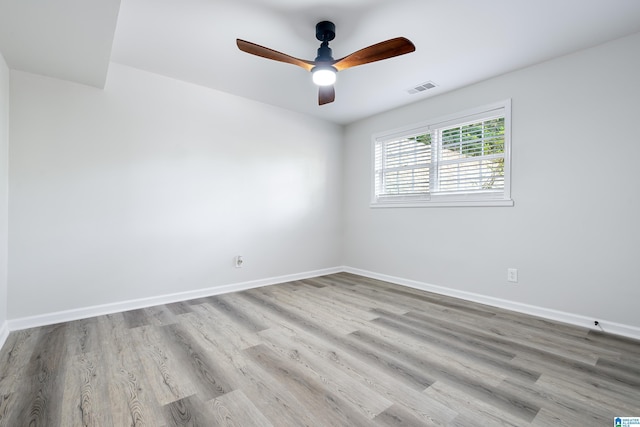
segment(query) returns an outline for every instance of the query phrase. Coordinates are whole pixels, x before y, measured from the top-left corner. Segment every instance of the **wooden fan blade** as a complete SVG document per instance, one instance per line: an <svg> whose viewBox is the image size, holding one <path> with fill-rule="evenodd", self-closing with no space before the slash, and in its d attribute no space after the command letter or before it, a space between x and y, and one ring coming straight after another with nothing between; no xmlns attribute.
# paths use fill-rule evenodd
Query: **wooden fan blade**
<svg viewBox="0 0 640 427"><path fill-rule="evenodd" d="M314 62L293 57L266 47L261 46L254 43L239 39L236 39L237 45L240 50L250 54L277 61L292 64L301 67L308 71L310 71L315 66Z"/></svg>
<svg viewBox="0 0 640 427"><path fill-rule="evenodd" d="M378 61L406 54L415 51L415 45L409 40L403 37L398 37L366 47L336 61L333 66L339 71L356 66Z"/></svg>
<svg viewBox="0 0 640 427"><path fill-rule="evenodd" d="M319 105L323 105L329 103L334 102L335 98L335 89L333 85L328 85L330 86L319 86Z"/></svg>

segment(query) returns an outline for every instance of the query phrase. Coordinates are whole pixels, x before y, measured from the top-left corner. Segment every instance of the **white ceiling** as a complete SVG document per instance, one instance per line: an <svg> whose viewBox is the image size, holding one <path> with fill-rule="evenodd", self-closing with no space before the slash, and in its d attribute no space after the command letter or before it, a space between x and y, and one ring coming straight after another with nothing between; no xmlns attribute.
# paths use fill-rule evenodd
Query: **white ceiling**
<svg viewBox="0 0 640 427"><path fill-rule="evenodd" d="M391 108L410 103L523 67L640 31L640 1L634 0L127 0L0 0L0 50L11 68L103 87L110 60L134 67L344 124ZM303 59L314 59L319 43L315 38L315 23L331 19L336 25L336 39L330 44L336 58L380 41L399 36L408 37L416 46L416 52L399 57L346 70L338 75L335 103L317 106L317 89L304 69L246 54L236 49L235 38L241 38ZM406 89L431 80L438 86L425 93L410 95Z"/></svg>
<svg viewBox="0 0 640 427"><path fill-rule="evenodd" d="M104 87L108 67L120 0L0 0L0 50L10 68L21 70L99 87Z"/></svg>

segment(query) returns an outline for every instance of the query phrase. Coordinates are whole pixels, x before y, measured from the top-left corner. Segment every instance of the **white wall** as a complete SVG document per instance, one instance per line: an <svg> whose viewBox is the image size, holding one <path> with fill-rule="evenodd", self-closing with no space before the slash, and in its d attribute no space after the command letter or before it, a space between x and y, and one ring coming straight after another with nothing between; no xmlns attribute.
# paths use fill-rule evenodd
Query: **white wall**
<svg viewBox="0 0 640 427"><path fill-rule="evenodd" d="M0 54L0 346L2 345L7 317L7 274L8 252L8 158L9 134L9 69L1 53Z"/></svg>
<svg viewBox="0 0 640 427"><path fill-rule="evenodd" d="M640 277L638 271L640 232L640 144L638 122L640 118L640 33L626 38L518 71L360 121L347 127L344 170L345 265L371 272L461 291L639 328ZM369 208L371 134L501 100L512 97L513 124L512 128L513 160L512 194L515 207L485 208L415 208L373 209ZM507 267L519 268L519 284L506 283Z"/></svg>
<svg viewBox="0 0 640 427"><path fill-rule="evenodd" d="M16 71L11 72L9 172L9 313L0 305L0 319L12 319L316 270L340 265L514 302L640 328L637 312L640 290L635 266L640 238L640 198L637 160L640 156L636 121L639 116L640 34L509 74L355 123L345 129L283 110L112 63L105 91ZM513 208L369 209L371 134L507 98L513 99ZM8 110L0 104L0 131L5 148ZM0 225L6 230L6 193L0 192ZM6 101L7 69L0 63L0 94ZM506 283L506 267L519 268L519 284ZM232 267L232 256L244 254L247 266L239 270ZM0 263L6 255L6 232L0 243ZM6 297L6 283L0 271L0 297Z"/></svg>
<svg viewBox="0 0 640 427"><path fill-rule="evenodd" d="M341 128L318 120L248 100L112 63L105 91L17 71L11 71L11 98L9 296L9 319L189 291L340 266L341 220ZM239 253L245 257L244 269L233 268L233 257Z"/></svg>

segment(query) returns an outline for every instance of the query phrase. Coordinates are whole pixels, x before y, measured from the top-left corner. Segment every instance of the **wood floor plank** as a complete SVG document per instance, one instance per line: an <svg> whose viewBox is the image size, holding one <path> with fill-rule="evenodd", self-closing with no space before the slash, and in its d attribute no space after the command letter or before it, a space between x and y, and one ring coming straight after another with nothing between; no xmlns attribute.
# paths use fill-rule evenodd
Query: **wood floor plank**
<svg viewBox="0 0 640 427"><path fill-rule="evenodd" d="M189 380L197 389L199 395L204 402L233 390L222 370L218 367L216 363L209 355L206 349L198 344L186 328L182 324L160 326L159 329L164 336L164 340L168 344L169 350L182 366L182 370Z"/></svg>
<svg viewBox="0 0 640 427"><path fill-rule="evenodd" d="M346 305L356 307L362 310L370 311L374 309L379 309L396 314L406 314L409 310L403 307L399 307L395 304L385 302L376 297L365 294L355 289L342 286L333 285L327 287L318 293L330 298L338 300L342 302Z"/></svg>
<svg viewBox="0 0 640 427"><path fill-rule="evenodd" d="M272 350L263 344L244 350L248 357L272 375L276 376L281 386L293 392L311 416L326 425L357 426L365 427L370 424L370 420L349 406L343 404L342 399L323 386L323 384L296 367L282 359Z"/></svg>
<svg viewBox="0 0 640 427"><path fill-rule="evenodd" d="M108 383L108 390L110 406L102 410L110 410L114 425L139 427L144 426L164 426L164 420L159 415L159 405L147 381L141 361L138 355L128 326L121 313L117 313L98 317L98 328L102 345L105 350L103 354L107 371L107 376L111 379Z"/></svg>
<svg viewBox="0 0 640 427"><path fill-rule="evenodd" d="M466 390L461 390L453 384L449 384L445 382L438 382L424 392L424 394L446 406L456 410L459 414L451 421L451 425L456 426L474 425L483 426L502 426L517 427L528 424L529 422L536 414L525 413L525 418L522 417L522 412L512 410L515 408L508 405L495 404L496 400L490 401L480 399L472 394L468 394Z"/></svg>
<svg viewBox="0 0 640 427"><path fill-rule="evenodd" d="M184 326L201 346L207 347L211 355L219 364L222 371L235 373L230 380L233 390L212 400L216 401L225 402L225 396L233 393L237 390L241 390L267 419L276 421L274 425L293 426L314 426L314 421L306 412L304 407L290 391L278 386L277 378L271 375L259 366L251 362L242 349L228 340L224 334L220 334L214 329L208 329L206 321L191 315L183 316L189 323Z"/></svg>
<svg viewBox="0 0 640 427"><path fill-rule="evenodd" d="M224 294L225 299L244 311L252 314L257 320L259 322L267 328L281 328L286 327L279 322L279 318L273 317L268 311L262 310L262 307L253 304L241 295L244 295L241 293Z"/></svg>
<svg viewBox="0 0 640 427"><path fill-rule="evenodd" d="M429 386L434 381L416 368L403 363L387 355L380 354L376 349L371 346L349 337L345 337L343 333L335 333L331 327L327 327L325 323L307 319L303 314L299 314L295 309L291 309L275 301L264 295L259 296L251 291L245 295L258 304L262 304L266 308L270 310L275 314L281 316L286 319L305 330L320 337L324 338L338 345L345 350L357 355L370 363L374 364L381 370L400 377L409 385L417 389L421 390Z"/></svg>
<svg viewBox="0 0 640 427"><path fill-rule="evenodd" d="M135 328L151 324L152 320L145 309L138 309L136 310L122 312L122 315L128 328L132 329Z"/></svg>
<svg viewBox="0 0 640 427"><path fill-rule="evenodd" d="M431 312L427 313L408 312L406 316L412 318L421 319L428 323L430 328L443 331L450 330L467 339L477 342L483 342L490 346L507 349L515 353L514 357L536 361L554 361L551 363L556 363L564 365L568 363L572 364L574 369L580 369L592 372L597 372L590 366L592 363L592 359L585 363L583 358L578 355L577 360L572 357L575 353L563 352L559 355L556 348L548 348L538 342L519 339L513 339L509 337L494 333L493 331L486 329L482 323L474 324L452 321L438 313ZM518 365L524 368L531 368L536 365L523 362ZM514 359L513 363L516 364Z"/></svg>
<svg viewBox="0 0 640 427"><path fill-rule="evenodd" d="M401 336L429 344L428 352L439 355L442 360L446 360L452 356L469 361L471 363L489 368L498 376L516 377L526 381L534 382L539 378L540 373L528 368L510 363L516 354L495 346L488 345L481 341L469 339L450 331L435 330L424 327L420 327L420 323L412 321L405 316L397 316L389 313L378 318L373 321L376 327L381 326L392 330Z"/></svg>
<svg viewBox="0 0 640 427"><path fill-rule="evenodd" d="M611 425L613 416L640 416L640 342L633 340L389 283L348 273L339 273L228 294L201 298L11 333L0 351L0 427L42 426L53 427L84 426L247 426L449 426L583 426Z"/></svg>
<svg viewBox="0 0 640 427"><path fill-rule="evenodd" d="M100 350L100 346L98 330L98 323L97 318L91 318L87 319L83 319L70 322L67 323L67 350L69 355L79 355Z"/></svg>
<svg viewBox="0 0 640 427"><path fill-rule="evenodd" d="M165 339L158 326L143 326L130 331L133 344L142 364L147 382L161 406L197 393L197 389L190 380L188 374L184 372L183 367L173 355L167 347Z"/></svg>
<svg viewBox="0 0 640 427"><path fill-rule="evenodd" d="M110 380L107 374L106 366L100 353L83 353L68 359L61 408L61 426L96 426L114 425L111 412L105 408L105 402L109 402L109 394L107 386Z"/></svg>
<svg viewBox="0 0 640 427"><path fill-rule="evenodd" d="M445 425L456 416L457 412L446 407L424 396L421 392L406 384L402 376L380 370L378 366L364 362L361 358L342 348L337 347L335 343L325 338L309 333L302 329L294 329L290 331L289 339L297 345L297 349L302 352L311 353L325 361L333 370L349 376L363 387L369 388L388 400L393 402L405 408L422 420L425 425Z"/></svg>
<svg viewBox="0 0 640 427"><path fill-rule="evenodd" d="M331 316L337 316L345 321L355 320L368 321L375 319L377 316L371 312L369 307L360 308L359 306L350 302L348 303L335 298L333 287L325 287L326 293L316 288L312 289L305 289L297 290L296 298L305 297L300 299L306 300L313 304L314 308L320 308Z"/></svg>
<svg viewBox="0 0 640 427"><path fill-rule="evenodd" d="M158 306L148 307L144 309L146 312L151 324L158 326L166 325L180 322L179 321L179 318L165 305Z"/></svg>
<svg viewBox="0 0 640 427"><path fill-rule="evenodd" d="M421 301L456 310L466 314L472 314L475 316L489 318L495 316L495 310L489 307L477 304L472 307L462 301L451 298L446 298L442 296L436 296L432 294L417 290L405 288L393 287L394 288L385 289L385 292L391 293L397 296L398 295L408 298L413 302Z"/></svg>
<svg viewBox="0 0 640 427"><path fill-rule="evenodd" d="M377 415L373 420L373 424L380 426L416 427L422 427L426 425L424 419L420 419L405 407L400 405L394 404L389 408Z"/></svg>
<svg viewBox="0 0 640 427"><path fill-rule="evenodd" d="M237 307L224 295L212 297L207 299L209 305L215 308L231 320L235 324L240 325L250 332L258 332L267 328L268 326L263 325L260 321L255 318L252 313L243 311Z"/></svg>
<svg viewBox="0 0 640 427"><path fill-rule="evenodd" d="M578 412L563 410L559 410L552 408L542 408L534 420L532 421L531 426L542 427L554 426L563 427L588 426L608 426L613 425L613 418L606 419L601 416L594 416L592 412Z"/></svg>
<svg viewBox="0 0 640 427"><path fill-rule="evenodd" d="M200 400L197 395L193 395L175 401L163 406L163 412L167 426L186 427L195 427L212 425L211 421L214 415L210 411L209 407Z"/></svg>
<svg viewBox="0 0 640 427"><path fill-rule="evenodd" d="M587 339L599 348L604 349L615 350L635 360L640 356L640 346L638 346L638 341L629 338L617 336L594 330L590 330L587 335Z"/></svg>
<svg viewBox="0 0 640 427"><path fill-rule="evenodd" d="M305 426L312 427L319 424L318 420L313 417L304 404L292 391L280 386L277 376L274 376L254 364L246 367L243 371L245 383L242 390L258 409L263 414L276 426Z"/></svg>
<svg viewBox="0 0 640 427"><path fill-rule="evenodd" d="M318 381L322 382L324 387L340 398L367 418L372 419L390 406L394 403L380 394L370 389L362 388L359 383L347 375L339 371L331 369L331 365L322 358L317 356L288 336L281 334L274 330L270 329L261 332L261 336L265 338L265 344L280 355L280 357L312 376Z"/></svg>
<svg viewBox="0 0 640 427"><path fill-rule="evenodd" d="M245 323L236 323L228 318L215 307L207 304L199 307L194 307L194 314L190 315L185 315L185 317L191 320L202 320L196 325L202 328L206 328L225 337L227 341L237 349L245 349L261 343L262 341L259 336L252 327L247 327ZM200 324L204 321L204 325Z"/></svg>
<svg viewBox="0 0 640 427"><path fill-rule="evenodd" d="M623 358L616 360L612 360L601 356L596 363L596 367L607 373L612 377L619 378L629 378L636 382L640 382L640 365L637 365L637 360Z"/></svg>
<svg viewBox="0 0 640 427"><path fill-rule="evenodd" d="M400 322L395 322L380 318L374 321L375 329L370 327L357 332L371 334L376 332L379 337L386 341L386 346L392 350L397 351L396 344L411 350L410 354L423 358L425 363L434 368L442 365L443 360L447 362L445 370L453 372L457 371L466 376L481 378L493 385L499 384L502 379L515 376L524 380L534 381L539 377L539 373L517 366L512 366L510 362L511 358L504 357L500 354L489 354L461 345L457 342L418 330Z"/></svg>
<svg viewBox="0 0 640 427"><path fill-rule="evenodd" d="M573 425L603 425L604 419L591 404L583 399L575 399L575 397L566 393L557 393L552 389L543 387L539 384L531 384L525 383L515 380L507 379L499 387L506 393L516 396L520 396L533 402L543 410L546 410L546 415L540 416L540 410L534 420L540 423L542 419L548 419L549 416L562 414L563 419Z"/></svg>
<svg viewBox="0 0 640 427"><path fill-rule="evenodd" d="M175 315L179 315L188 313L192 312L191 305L186 301L182 301L184 302L178 302L164 305Z"/></svg>
<svg viewBox="0 0 640 427"><path fill-rule="evenodd" d="M550 393L561 388L564 396L568 396L572 399L581 402L588 402L591 408L598 408L599 412L607 414L604 418L612 418L620 413L634 413L640 409L640 402L637 395L624 393L621 387L618 391L608 390L600 384L593 384L581 381L577 381L573 378L560 377L556 375L543 374L536 384L540 389Z"/></svg>
<svg viewBox="0 0 640 427"><path fill-rule="evenodd" d="M11 413L15 406L14 399L16 398L16 394L12 392L4 392L0 394L0 425L8 425L8 421Z"/></svg>
<svg viewBox="0 0 640 427"><path fill-rule="evenodd" d="M235 390L231 392L212 400L208 403L214 416L211 422L212 425L228 426L235 426L240 427L244 426L267 427L275 427L244 393L240 390Z"/></svg>
<svg viewBox="0 0 640 427"><path fill-rule="evenodd" d="M493 318L476 318L467 314L463 314L459 311L453 312L445 310L436 309L432 310L412 310L407 316L439 324L448 324L445 328L452 326L474 330L480 334L488 334L497 339L502 339L517 344L534 346L545 349L545 352L552 353L562 357L577 359L590 364L595 364L597 357L590 349L582 349L580 341L573 341L573 345L567 345L566 336L553 340L549 338L556 335L543 336L537 331L533 332L524 328L514 327L512 322L498 322Z"/></svg>
<svg viewBox="0 0 640 427"><path fill-rule="evenodd" d="M315 301L304 298L300 298L291 292L287 293L276 289L269 289L262 292L262 296L269 299L273 303L281 307L286 307L288 312L296 314L298 316L303 316L310 322L317 324L321 324L339 334L346 335L358 329L352 325L347 324L331 316L327 316L315 302Z"/></svg>
<svg viewBox="0 0 640 427"><path fill-rule="evenodd" d="M528 354L522 354L513 359L513 363L529 366L544 373L540 377L557 379L566 385L566 390L577 388L586 393L591 393L595 390L600 396L610 397L621 402L636 402L635 393L626 393L630 390L640 390L640 386L634 378L621 375L613 375L609 372L584 364L578 361L574 361L550 358L542 359L535 358Z"/></svg>
<svg viewBox="0 0 640 427"><path fill-rule="evenodd" d="M501 392L496 386L495 381L500 381L504 378L493 379L486 375L477 375L468 365L465 373L464 366L457 366L449 360L440 359L438 362L421 357L411 348L405 348L402 354L396 354L401 360L428 372L431 377L435 379L434 383L438 381L444 381L453 385L459 391L501 408L504 411L509 410L517 414L527 421L531 421L540 409L530 402ZM368 342L373 343L380 352L391 353L395 352L394 347L389 343L358 331L352 335L358 335Z"/></svg>
<svg viewBox="0 0 640 427"><path fill-rule="evenodd" d="M300 325L287 321L288 316L279 309L268 304L263 304L256 300L249 298L245 301L247 309L253 312L261 312L266 313L273 309L285 318L278 317L271 329L278 330L280 334L290 337L299 345L298 349L305 348L330 364L334 370L341 372L351 377L364 387L371 388L382 396L387 397L410 409L428 425L446 425L446 421L455 417L456 413L426 398L412 387L407 386L400 373L400 378L392 376L399 371L391 370L392 375L387 374L377 366L366 363L357 355L353 356L345 349L336 348L333 335L324 333L318 336L316 328L311 328L311 332L307 332L305 325ZM424 387L421 383L418 387L421 391ZM261 335L269 332L264 330ZM415 386L413 380L410 385Z"/></svg>
<svg viewBox="0 0 640 427"><path fill-rule="evenodd" d="M60 424L61 402L57 397L62 396L64 390L65 358L67 353L66 338L67 324L57 324L39 329L32 353L19 384L16 388L16 394L22 397L14 400L15 407L8 414L5 425L9 426L20 425L40 426L55 425Z"/></svg>
<svg viewBox="0 0 640 427"><path fill-rule="evenodd" d="M29 329L11 333L4 345L0 354L0 395L6 395L15 391L29 366L29 361L36 345L37 340L40 334L40 329Z"/></svg>

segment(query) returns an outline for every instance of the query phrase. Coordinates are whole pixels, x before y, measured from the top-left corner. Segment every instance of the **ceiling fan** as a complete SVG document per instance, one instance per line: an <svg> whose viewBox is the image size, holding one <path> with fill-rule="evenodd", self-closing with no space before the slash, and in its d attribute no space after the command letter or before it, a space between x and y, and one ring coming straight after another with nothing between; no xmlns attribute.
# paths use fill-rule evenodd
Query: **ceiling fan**
<svg viewBox="0 0 640 427"><path fill-rule="evenodd" d="M240 39L235 40L240 50L250 54L281 62L292 64L300 67L312 73L314 83L319 86L319 106L335 101L335 91L334 84L336 80L336 73L345 69L402 55L415 51L415 46L411 41L403 37L395 38L375 44L357 51L337 60L333 59L329 42L335 38L335 25L328 21L321 21L316 26L316 38L322 42L317 52L317 57L313 61L301 59Z"/></svg>

